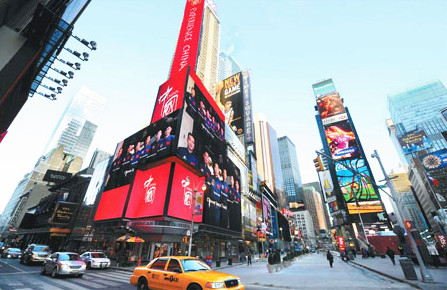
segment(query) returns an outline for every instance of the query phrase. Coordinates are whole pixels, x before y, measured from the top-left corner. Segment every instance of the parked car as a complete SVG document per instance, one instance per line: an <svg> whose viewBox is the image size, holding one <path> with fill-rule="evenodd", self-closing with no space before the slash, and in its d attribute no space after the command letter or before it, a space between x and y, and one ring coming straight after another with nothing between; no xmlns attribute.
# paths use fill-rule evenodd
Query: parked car
<svg viewBox="0 0 447 290"><path fill-rule="evenodd" d="M81 259L87 264L87 269L94 268L103 268L107 269L111 264L110 260L104 253L100 252L86 252L81 255Z"/></svg>
<svg viewBox="0 0 447 290"><path fill-rule="evenodd" d="M196 258L184 256L169 256L155 259L146 266L135 268L130 280L131 284L136 286L140 289L182 289L193 290L210 288L229 289L246 289L239 277L213 270L203 262Z"/></svg>
<svg viewBox="0 0 447 290"><path fill-rule="evenodd" d="M44 263L45 259L49 257L50 253L50 248L46 245L32 244L31 243L23 253L20 260L21 263L30 264L34 262Z"/></svg>
<svg viewBox="0 0 447 290"><path fill-rule="evenodd" d="M0 254L4 253L3 252L7 247L4 242L0 242Z"/></svg>
<svg viewBox="0 0 447 290"><path fill-rule="evenodd" d="M18 248L9 248L5 250L4 250L2 254L2 257L5 258L20 258L22 254L22 251Z"/></svg>
<svg viewBox="0 0 447 290"><path fill-rule="evenodd" d="M60 275L72 275L80 277L85 273L86 269L86 264L77 253L69 252L56 252L46 259L43 265L41 270L41 274L51 273L51 277L55 278Z"/></svg>

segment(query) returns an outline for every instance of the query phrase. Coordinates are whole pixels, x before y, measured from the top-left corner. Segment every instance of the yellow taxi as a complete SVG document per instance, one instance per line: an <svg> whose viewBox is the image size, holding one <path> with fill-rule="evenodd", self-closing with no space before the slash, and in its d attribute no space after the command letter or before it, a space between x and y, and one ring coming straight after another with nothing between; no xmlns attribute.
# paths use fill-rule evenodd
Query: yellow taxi
<svg viewBox="0 0 447 290"><path fill-rule="evenodd" d="M178 256L158 257L145 266L135 268L130 280L131 284L137 286L137 289L183 289L190 290L213 289L237 289L244 290L245 288L238 277L230 274L214 271L202 261L194 257Z"/></svg>

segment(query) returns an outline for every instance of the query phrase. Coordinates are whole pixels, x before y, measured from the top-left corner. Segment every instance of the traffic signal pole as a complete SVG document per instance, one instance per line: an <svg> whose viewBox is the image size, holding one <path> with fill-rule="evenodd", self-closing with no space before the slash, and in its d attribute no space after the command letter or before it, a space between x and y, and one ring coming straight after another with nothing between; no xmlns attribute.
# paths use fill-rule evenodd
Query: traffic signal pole
<svg viewBox="0 0 447 290"><path fill-rule="evenodd" d="M428 270L425 266L424 261L423 261L416 243L410 229L406 228L411 245L415 253L417 260L419 264L422 281L428 283L433 283L434 281ZM375 149L374 152L371 156L373 158L377 158L386 182L387 187L390 189L392 195L391 197L395 203L399 214L397 217L399 219L399 223L405 225L403 221L403 212L393 185L390 181L391 180L387 174L385 170L378 154Z"/></svg>

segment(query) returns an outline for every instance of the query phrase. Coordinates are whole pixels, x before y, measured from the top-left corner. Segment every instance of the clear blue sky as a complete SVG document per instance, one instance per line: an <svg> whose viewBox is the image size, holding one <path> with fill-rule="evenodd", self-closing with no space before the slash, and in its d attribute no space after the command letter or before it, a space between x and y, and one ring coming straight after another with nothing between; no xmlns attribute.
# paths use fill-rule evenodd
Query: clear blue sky
<svg viewBox="0 0 447 290"><path fill-rule="evenodd" d="M221 24L221 50L232 51L232 56L246 69L252 69L252 96L254 113L260 112L265 114L280 136L287 135L295 143L303 182L316 181L317 176L313 166L314 150L322 148L314 115L315 101L312 92L312 84L324 78L332 78L350 111L365 151L368 156L377 148L388 172L400 163L387 134L385 120L388 116L386 101L388 95L436 78L447 84L447 1L254 1L216 0ZM12 125L4 141L0 144L1 212L20 179L33 168L70 98L83 86L103 95L108 101L91 150L98 148L113 153L116 143L149 123L159 85L166 81L176 42L185 4L184 0L142 1L115 1L93 0L76 24L74 34L98 42L98 50L91 53L91 60L83 66L58 100L53 102L39 96L29 100ZM377 181L383 178L376 160L369 158ZM82 46L74 40L69 42L70 47L81 50ZM71 59L66 54L62 58Z"/></svg>

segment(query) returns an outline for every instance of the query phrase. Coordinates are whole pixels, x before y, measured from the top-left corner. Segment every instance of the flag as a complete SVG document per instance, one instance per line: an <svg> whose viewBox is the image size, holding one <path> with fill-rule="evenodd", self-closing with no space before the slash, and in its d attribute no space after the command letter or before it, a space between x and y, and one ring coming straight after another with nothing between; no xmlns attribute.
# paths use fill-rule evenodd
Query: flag
<svg viewBox="0 0 447 290"><path fill-rule="evenodd" d="M428 172L427 174L427 177L431 184L435 186L439 186L439 181L436 179L432 177L431 176Z"/></svg>

